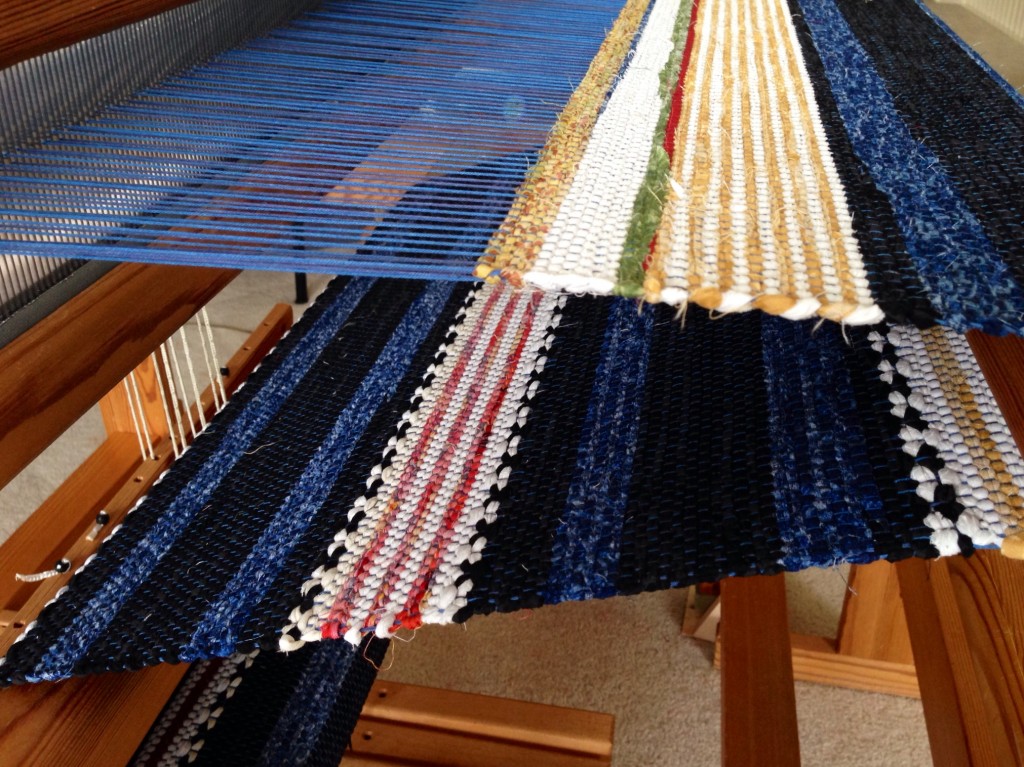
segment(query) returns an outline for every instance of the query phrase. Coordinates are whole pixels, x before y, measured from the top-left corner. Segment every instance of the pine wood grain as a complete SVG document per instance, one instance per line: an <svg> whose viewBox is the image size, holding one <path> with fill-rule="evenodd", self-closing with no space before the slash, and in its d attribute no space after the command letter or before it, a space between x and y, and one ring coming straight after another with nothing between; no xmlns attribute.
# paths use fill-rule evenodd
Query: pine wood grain
<svg viewBox="0 0 1024 767"><path fill-rule="evenodd" d="M1008 559L993 551L982 551L972 557L943 559L930 564L931 584L959 701L972 764L1024 765L1024 562Z"/></svg>
<svg viewBox="0 0 1024 767"><path fill-rule="evenodd" d="M38 584L17 582L15 573L33 573L48 569L69 550L74 542L91 528L97 514L110 501L117 489L129 480L142 462L137 440L134 434L115 434L109 438L72 473L58 488L0 547L0 608L14 610L20 609Z"/></svg>
<svg viewBox="0 0 1024 767"><path fill-rule="evenodd" d="M0 70L24 60L112 30L188 3L193 0L31 0L23 2L0 2Z"/></svg>
<svg viewBox="0 0 1024 767"><path fill-rule="evenodd" d="M65 682L27 685L0 690L0 764L8 765L50 767L115 767L126 763L140 743L188 667L165 665L136 672L100 675L69 680Z"/></svg>
<svg viewBox="0 0 1024 767"><path fill-rule="evenodd" d="M934 767L961 767L978 763L970 758L964 724L965 713L958 698L952 667L953 657L950 653L937 610L931 586L930 564L918 559L908 559L896 564L899 581L906 612Z"/></svg>
<svg viewBox="0 0 1024 767"><path fill-rule="evenodd" d="M124 384L116 386L100 400L99 406L104 425L108 434L121 433L135 434L141 424L137 425L140 415L144 420L145 431L150 435L150 444L169 435L169 430L162 403L162 396L169 397L169 393L162 393L152 355L143 360L133 371L134 385L126 378L131 394ZM135 399L137 393L141 406L133 408L132 403Z"/></svg>
<svg viewBox="0 0 1024 767"><path fill-rule="evenodd" d="M593 767L610 764L614 721L612 715L481 695L389 682L378 681L374 685L363 709L344 762L366 757L370 763L391 764L443 764L452 767L476 767L480 765L534 765L538 767Z"/></svg>
<svg viewBox="0 0 1024 767"><path fill-rule="evenodd" d="M907 665L913 666L913 656L896 572L892 564L886 561L878 561L870 564L851 566L837 638L837 650L840 654L867 659L874 659L891 663Z"/></svg>
<svg viewBox="0 0 1024 767"><path fill-rule="evenodd" d="M5 484L132 370L156 347L239 273L233 270L125 264L118 266L65 305L0 350L0 487Z"/></svg>
<svg viewBox="0 0 1024 767"><path fill-rule="evenodd" d="M722 639L722 762L725 767L788 767L800 764L793 669L786 605L785 584L782 575L726 578L721 583L722 622L720 630Z"/></svg>
<svg viewBox="0 0 1024 767"><path fill-rule="evenodd" d="M392 682L376 681L362 711L362 717L409 726L467 732L477 737L529 743L536 747L575 752L601 759L609 759L611 755L614 718L608 714L462 692Z"/></svg>
<svg viewBox="0 0 1024 767"><path fill-rule="evenodd" d="M1024 339L1016 336L995 337L971 330L966 334L973 352L998 404L1019 449L1024 450Z"/></svg>

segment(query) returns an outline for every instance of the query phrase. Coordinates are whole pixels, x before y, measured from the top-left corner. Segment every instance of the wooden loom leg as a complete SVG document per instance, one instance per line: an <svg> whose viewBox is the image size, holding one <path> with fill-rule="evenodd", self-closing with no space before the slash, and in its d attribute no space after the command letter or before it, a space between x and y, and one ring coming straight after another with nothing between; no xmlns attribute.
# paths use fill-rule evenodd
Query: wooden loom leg
<svg viewBox="0 0 1024 767"><path fill-rule="evenodd" d="M748 767L758 765L786 767L800 763L795 694L787 614L784 575L724 579L721 584L722 624L722 762L725 767Z"/></svg>
<svg viewBox="0 0 1024 767"><path fill-rule="evenodd" d="M837 639L797 634L792 635L794 674L796 679L854 689L913 697L920 696L904 611L895 570L889 562L879 561L870 565L852 565Z"/></svg>
<svg viewBox="0 0 1024 767"><path fill-rule="evenodd" d="M936 765L1024 765L1024 562L1010 560L993 551L982 551L970 558L952 558L929 562L909 560L896 565L903 592L933 759Z"/></svg>

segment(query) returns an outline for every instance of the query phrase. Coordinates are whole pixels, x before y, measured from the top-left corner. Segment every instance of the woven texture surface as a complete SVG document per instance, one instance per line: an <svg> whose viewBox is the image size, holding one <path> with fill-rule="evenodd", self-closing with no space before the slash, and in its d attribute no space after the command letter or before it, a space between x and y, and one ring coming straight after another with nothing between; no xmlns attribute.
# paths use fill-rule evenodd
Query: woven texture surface
<svg viewBox="0 0 1024 767"><path fill-rule="evenodd" d="M882 320L1002 333L1024 331L1024 204L1018 190L1024 179L1024 101L962 47L916 0L870 4L849 0L656 0L639 29L622 73L612 85L592 76L579 89L608 93L586 140L554 133L476 273L551 289L633 296L680 305L689 302L723 313L757 308L792 320L820 316L850 324L871 324ZM558 201L537 208L537 196Z"/></svg>
<svg viewBox="0 0 1024 767"><path fill-rule="evenodd" d="M485 612L667 588L739 574L964 551L1019 534L1023 464L964 341L950 330L854 329L847 343L838 325L788 321L758 312L719 319L693 308L682 328L672 309L623 298L563 297L501 285L338 278L219 415L6 654L0 677L8 683L214 657L336 636L351 640Z"/></svg>
<svg viewBox="0 0 1024 767"><path fill-rule="evenodd" d="M322 643L288 655L258 651L194 664L167 703L132 760L131 767L183 767L187 765L237 765L276 767L338 767L389 643L372 638L358 648L344 643Z"/></svg>
<svg viewBox="0 0 1024 767"><path fill-rule="evenodd" d="M850 324L895 323L1003 332L1024 332L1024 102L914 0L598 0L588 3L391 0L382 3L329 1L317 10L107 109L38 146L10 152L0 174L0 216L9 253L321 271L352 275L468 280L472 274L557 291L615 294L732 313L758 308L792 320L820 316ZM363 247L399 203L416 209L418 223L384 249ZM453 245L445 240L453 224L472 236Z"/></svg>

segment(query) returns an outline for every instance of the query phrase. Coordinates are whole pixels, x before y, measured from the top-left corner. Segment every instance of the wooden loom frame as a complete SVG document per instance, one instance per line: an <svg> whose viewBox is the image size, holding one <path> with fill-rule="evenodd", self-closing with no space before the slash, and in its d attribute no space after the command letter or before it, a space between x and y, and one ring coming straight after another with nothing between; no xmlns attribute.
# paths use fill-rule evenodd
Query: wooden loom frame
<svg viewBox="0 0 1024 767"><path fill-rule="evenodd" d="M984 552L971 560L907 561L897 565L934 761L940 765L1024 765L1024 564ZM163 340L235 275L232 271L127 265L117 268L51 317L0 351L0 486L5 484L66 427L143 360ZM722 581L723 637L723 764L799 764L791 647L781 575ZM138 672L79 679L56 685L39 685L0 691L0 753L42 755L79 764L123 764L143 734L184 671L182 666L162 666ZM38 0L0 10L0 68L184 4L187 0L77 0ZM1024 446L1024 340L989 338L976 333L969 338L1018 444ZM110 439L103 458L83 465L82 476L104 477L115 486L137 471L123 468L128 452L123 439ZM83 729L52 729L57 720L80 722L84 711L91 726ZM14 566L0 558L0 578ZM104 465L123 466L114 480Z"/></svg>

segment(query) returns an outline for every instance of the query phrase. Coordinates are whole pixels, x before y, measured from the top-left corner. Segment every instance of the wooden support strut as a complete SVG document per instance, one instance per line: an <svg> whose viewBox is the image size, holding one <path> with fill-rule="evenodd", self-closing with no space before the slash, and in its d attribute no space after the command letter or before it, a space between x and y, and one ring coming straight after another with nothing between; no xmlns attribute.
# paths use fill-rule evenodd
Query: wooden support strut
<svg viewBox="0 0 1024 767"><path fill-rule="evenodd" d="M0 4L0 69L6 68L29 58L46 53L147 18L193 1L189 0L30 0L19 2L7 2Z"/></svg>
<svg viewBox="0 0 1024 767"><path fill-rule="evenodd" d="M785 584L783 575L727 578L721 582L722 638L722 763L724 767L792 767L800 764L795 694L786 604Z"/></svg>
<svg viewBox="0 0 1024 767"><path fill-rule="evenodd" d="M0 690L0 764L68 764L101 767L126 763L188 668L185 664L159 666L129 673L96 675L54 683L34 684ZM157 459L141 460L135 435L116 431L0 549L0 656L26 625L71 577L71 572L33 584L16 584L12 572L37 570L57 556L73 557L77 566L99 543L85 540L89 519L100 505L111 511L111 528L150 486L170 460L168 445L163 441L156 442ZM228 372L224 382L230 396L291 326L291 307L283 304L276 306L227 364ZM213 395L208 387L197 404L210 416L214 412ZM63 507L70 521L49 528L51 512ZM66 530L65 536L56 538L46 532L53 529ZM198 421L196 405L191 414Z"/></svg>
<svg viewBox="0 0 1024 767"><path fill-rule="evenodd" d="M236 270L122 264L0 350L0 449L0 488L6 484L153 351L240 272Z"/></svg>

